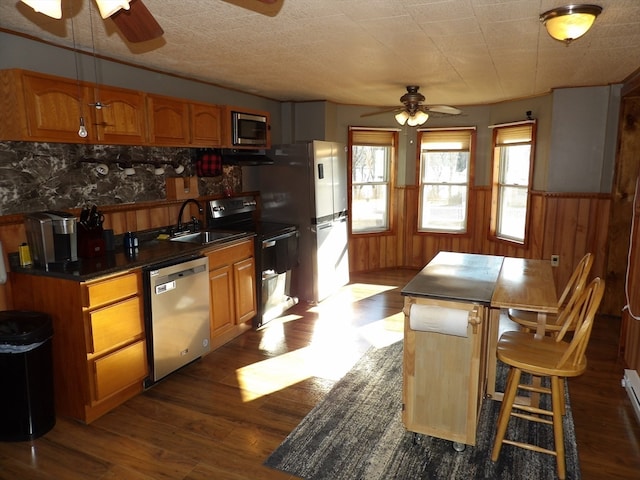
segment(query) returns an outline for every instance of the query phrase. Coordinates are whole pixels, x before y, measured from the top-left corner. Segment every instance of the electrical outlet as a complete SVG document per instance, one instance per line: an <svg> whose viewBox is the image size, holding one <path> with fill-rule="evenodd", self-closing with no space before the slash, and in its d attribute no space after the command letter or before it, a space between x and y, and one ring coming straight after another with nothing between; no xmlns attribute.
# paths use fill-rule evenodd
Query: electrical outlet
<svg viewBox="0 0 640 480"><path fill-rule="evenodd" d="M559 255L551 255L551 263L552 267L557 267L559 264L560 259Z"/></svg>

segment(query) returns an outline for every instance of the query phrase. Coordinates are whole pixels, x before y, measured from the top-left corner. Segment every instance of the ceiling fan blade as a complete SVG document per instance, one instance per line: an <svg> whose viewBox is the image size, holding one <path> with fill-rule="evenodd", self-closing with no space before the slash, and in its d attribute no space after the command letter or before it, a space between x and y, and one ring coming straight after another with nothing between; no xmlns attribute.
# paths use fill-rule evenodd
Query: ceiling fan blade
<svg viewBox="0 0 640 480"><path fill-rule="evenodd" d="M164 31L141 0L131 0L129 10L121 9L110 17L126 39L130 42L135 43L139 43L161 37Z"/></svg>
<svg viewBox="0 0 640 480"><path fill-rule="evenodd" d="M375 112L371 112L359 115L361 116L359 117L365 117L377 115L387 113L393 111L398 111L402 110L402 107L394 106L396 107L388 107L381 110Z"/></svg>
<svg viewBox="0 0 640 480"><path fill-rule="evenodd" d="M457 109L457 108L445 105L430 105L425 107L428 112L440 113L444 114L457 115L462 114L461 110Z"/></svg>

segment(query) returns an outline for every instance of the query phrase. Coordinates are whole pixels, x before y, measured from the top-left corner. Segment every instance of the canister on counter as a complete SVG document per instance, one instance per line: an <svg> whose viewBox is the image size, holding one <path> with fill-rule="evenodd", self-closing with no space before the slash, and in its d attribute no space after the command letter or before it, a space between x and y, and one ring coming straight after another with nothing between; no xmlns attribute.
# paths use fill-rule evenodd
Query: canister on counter
<svg viewBox="0 0 640 480"><path fill-rule="evenodd" d="M19 247L19 256L20 266L24 267L29 266L32 264L32 260L29 245L26 243L22 243Z"/></svg>
<svg viewBox="0 0 640 480"><path fill-rule="evenodd" d="M125 252L128 256L135 256L138 251L139 241L136 232L125 232L123 240L123 245Z"/></svg>

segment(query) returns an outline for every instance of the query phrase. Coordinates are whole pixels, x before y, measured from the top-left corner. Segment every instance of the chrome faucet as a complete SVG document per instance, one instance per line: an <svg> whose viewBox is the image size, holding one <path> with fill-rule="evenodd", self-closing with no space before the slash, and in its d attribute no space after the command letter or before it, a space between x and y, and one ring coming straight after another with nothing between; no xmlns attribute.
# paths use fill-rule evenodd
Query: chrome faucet
<svg viewBox="0 0 640 480"><path fill-rule="evenodd" d="M193 199L186 199L183 203L179 211L178 218L177 226L176 228L178 233L182 232L183 227L182 220L183 213L188 203L193 203L197 205L199 214L202 214L204 210L201 204L197 200ZM193 216L194 224L196 220Z"/></svg>

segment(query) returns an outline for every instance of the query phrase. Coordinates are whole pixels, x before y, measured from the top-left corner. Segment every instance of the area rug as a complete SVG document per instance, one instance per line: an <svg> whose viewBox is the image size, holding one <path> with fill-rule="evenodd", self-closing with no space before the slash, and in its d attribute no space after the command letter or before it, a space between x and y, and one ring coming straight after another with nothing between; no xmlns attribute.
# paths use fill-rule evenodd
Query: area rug
<svg viewBox="0 0 640 480"><path fill-rule="evenodd" d="M480 416L476 446L468 446L461 452L454 451L453 442L406 431L401 419L402 389L402 341L387 347L369 350L287 437L264 463L268 466L308 480L338 480L493 479L497 480L536 479L557 479L555 457L507 445L503 445L499 461L494 463L490 460L500 402L485 399ZM552 432L549 426L511 419L507 438L527 438L543 445L553 445ZM569 402L564 420L567 472L567 479L581 479L573 422ZM499 365L499 376L505 378L507 366Z"/></svg>

